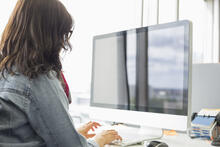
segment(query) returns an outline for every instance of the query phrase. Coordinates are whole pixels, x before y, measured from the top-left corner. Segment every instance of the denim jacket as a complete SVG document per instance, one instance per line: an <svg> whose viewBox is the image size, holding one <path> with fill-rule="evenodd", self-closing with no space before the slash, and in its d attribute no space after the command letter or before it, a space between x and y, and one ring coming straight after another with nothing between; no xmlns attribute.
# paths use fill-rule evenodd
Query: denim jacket
<svg viewBox="0 0 220 147"><path fill-rule="evenodd" d="M0 143L0 147L98 147L98 144L91 140L87 140L82 136L78 133L74 127L72 120L68 112L68 100L62 87L60 81L56 77L55 72L50 72L49 76L45 75L40 75L34 79L29 79L21 74L13 75L5 74L5 79L0 76Z"/></svg>

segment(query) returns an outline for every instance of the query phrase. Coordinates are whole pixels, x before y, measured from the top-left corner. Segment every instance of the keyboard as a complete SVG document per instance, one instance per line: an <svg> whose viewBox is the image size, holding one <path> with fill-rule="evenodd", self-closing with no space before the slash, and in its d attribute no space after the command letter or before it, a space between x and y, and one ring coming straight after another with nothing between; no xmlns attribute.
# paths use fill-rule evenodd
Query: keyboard
<svg viewBox="0 0 220 147"><path fill-rule="evenodd" d="M148 135L150 134L141 133L139 128L131 127L123 125L116 125L112 126L108 125L104 125L96 129L93 133L97 133L95 134L102 132L104 130L112 130L112 129L117 131L120 136L122 137L122 141L116 140L111 143L111 144L116 145L122 146L126 146L134 144L141 143L144 141L148 140L152 140L160 138L161 137L156 136Z"/></svg>

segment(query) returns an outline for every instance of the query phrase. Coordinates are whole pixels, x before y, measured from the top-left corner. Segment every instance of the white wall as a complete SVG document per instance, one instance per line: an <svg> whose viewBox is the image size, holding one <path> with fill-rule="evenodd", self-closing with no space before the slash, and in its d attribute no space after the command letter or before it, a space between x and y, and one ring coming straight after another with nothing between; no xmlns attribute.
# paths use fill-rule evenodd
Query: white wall
<svg viewBox="0 0 220 147"><path fill-rule="evenodd" d="M16 3L16 0L1 0L0 3L0 36L1 36L5 26L7 23L9 18Z"/></svg>
<svg viewBox="0 0 220 147"><path fill-rule="evenodd" d="M140 27L141 13L141 0L77 0L73 1L67 0L62 0L69 11L75 20L76 26L71 41L73 45L73 51L69 54L66 55L64 62L64 68L65 74L68 80L71 84L70 88L73 93L80 92L84 92L88 93L90 89L91 72L92 60L92 38L94 35L113 32L123 30Z"/></svg>

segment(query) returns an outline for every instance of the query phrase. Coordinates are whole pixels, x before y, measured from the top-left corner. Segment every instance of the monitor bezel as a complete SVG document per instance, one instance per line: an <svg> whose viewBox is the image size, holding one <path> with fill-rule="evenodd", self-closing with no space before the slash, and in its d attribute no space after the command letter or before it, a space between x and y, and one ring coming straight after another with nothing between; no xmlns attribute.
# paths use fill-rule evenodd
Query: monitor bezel
<svg viewBox="0 0 220 147"><path fill-rule="evenodd" d="M184 90L183 99L183 108L181 109L168 109L154 108L150 108L150 111L142 111L146 109L146 107L141 108L137 111L138 110L128 110L131 111L143 112L158 113L174 115L177 115L187 116L188 114L189 93L189 85L190 81L189 76L191 65L190 67L191 60L190 62L191 52L191 26L191 22L187 20L183 20L181 21L174 22L168 23L155 25L128 30L117 32L106 34L101 35L97 35L93 37L93 50L92 67L94 67L95 47L95 41L98 39L106 38L111 37L116 37L120 35L129 34L140 32L152 31L162 29L175 27L184 26L184 62L185 64L186 59L188 64L186 66L184 65L184 71L188 71L189 72L184 72L184 87L188 87L188 89ZM92 72L91 89L91 95L90 106L95 107L108 108L112 109L127 110L127 105L115 105L111 104L95 103L94 100L93 90L94 88L94 72L95 74L94 68L92 68ZM170 113L165 113L166 110L170 111L168 112ZM157 111L153 111L153 109L157 109ZM178 112L180 113L176 114L176 111L180 111Z"/></svg>

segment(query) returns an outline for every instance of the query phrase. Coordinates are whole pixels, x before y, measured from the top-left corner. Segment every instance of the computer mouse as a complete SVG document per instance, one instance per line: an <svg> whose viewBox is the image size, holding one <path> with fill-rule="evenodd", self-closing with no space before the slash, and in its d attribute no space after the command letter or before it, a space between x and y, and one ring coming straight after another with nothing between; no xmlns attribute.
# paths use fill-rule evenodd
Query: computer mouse
<svg viewBox="0 0 220 147"><path fill-rule="evenodd" d="M146 143L146 147L168 147L168 145L166 143L158 141L150 141L147 145Z"/></svg>

